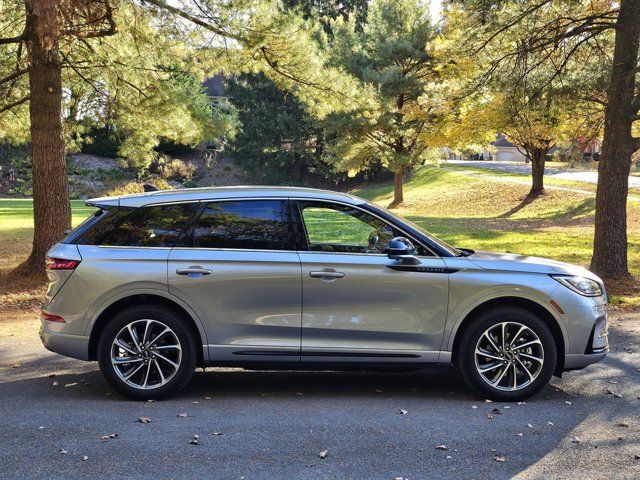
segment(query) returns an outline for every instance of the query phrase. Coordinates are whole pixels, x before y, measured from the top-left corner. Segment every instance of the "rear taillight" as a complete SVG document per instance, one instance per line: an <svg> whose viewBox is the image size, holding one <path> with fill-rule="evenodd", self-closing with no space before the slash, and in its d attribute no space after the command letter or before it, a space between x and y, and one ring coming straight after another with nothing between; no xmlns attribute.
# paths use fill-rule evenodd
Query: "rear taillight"
<svg viewBox="0 0 640 480"><path fill-rule="evenodd" d="M46 268L49 270L66 270L75 269L80 262L75 260L70 260L55 258L46 258Z"/></svg>
<svg viewBox="0 0 640 480"><path fill-rule="evenodd" d="M66 320L62 317L58 315L51 314L43 311L42 313L41 311L41 318L46 321L62 323L66 323Z"/></svg>

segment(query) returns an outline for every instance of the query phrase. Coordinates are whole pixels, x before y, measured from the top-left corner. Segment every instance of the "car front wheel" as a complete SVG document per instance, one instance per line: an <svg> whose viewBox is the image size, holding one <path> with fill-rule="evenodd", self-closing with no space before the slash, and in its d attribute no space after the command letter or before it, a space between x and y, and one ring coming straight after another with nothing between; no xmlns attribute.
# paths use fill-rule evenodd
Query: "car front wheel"
<svg viewBox="0 0 640 480"><path fill-rule="evenodd" d="M196 362L196 342L193 334L182 318L172 311L161 306L151 305L141 305L124 310L115 316L107 325L101 335L98 347L98 358L100 367L107 381L119 392L133 399L158 399L174 394L186 385L194 373Z"/></svg>
<svg viewBox="0 0 640 480"><path fill-rule="evenodd" d="M539 392L550 380L556 367L557 357L557 348L552 334L547 326L538 316L527 310L515 307L500 307L481 314L468 328L463 331L456 354L457 361L462 377L471 388L485 398L501 401L517 401L525 399Z"/></svg>

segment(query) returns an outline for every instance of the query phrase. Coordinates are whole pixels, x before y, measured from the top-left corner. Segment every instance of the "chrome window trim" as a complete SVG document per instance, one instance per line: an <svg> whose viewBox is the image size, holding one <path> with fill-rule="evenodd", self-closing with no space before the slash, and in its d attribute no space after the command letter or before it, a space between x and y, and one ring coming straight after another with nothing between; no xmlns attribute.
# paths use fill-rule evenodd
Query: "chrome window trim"
<svg viewBox="0 0 640 480"><path fill-rule="evenodd" d="M136 208L144 208L156 206L165 206L177 204L194 203L192 204L243 201L279 200L296 201L309 201L330 204L337 204L357 209L376 218L385 224L393 227L407 237L413 242L423 247L426 251L431 252L431 255L419 255L419 257L430 258L442 258L429 247L409 234L405 230L374 213L362 208L356 204L333 200L321 199L309 197L260 196L262 197L237 197L173 201L152 203ZM348 255L387 256L384 254L365 253L349 252L336 252L301 250L276 250L254 249L209 248L205 247L159 247L94 245L100 248L134 249L166 249L189 250L224 251L251 252L305 253L343 255Z"/></svg>

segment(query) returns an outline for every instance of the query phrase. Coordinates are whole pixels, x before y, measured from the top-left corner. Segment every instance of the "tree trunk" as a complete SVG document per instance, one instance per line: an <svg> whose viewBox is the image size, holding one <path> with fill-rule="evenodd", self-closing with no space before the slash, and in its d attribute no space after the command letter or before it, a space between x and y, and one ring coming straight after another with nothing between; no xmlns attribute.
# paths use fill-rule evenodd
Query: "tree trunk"
<svg viewBox="0 0 640 480"><path fill-rule="evenodd" d="M61 76L61 65L59 55L59 44L61 24L59 0L46 1L28 0L24 2L26 7L26 25L25 30L29 64L31 153L32 161L34 224L34 234L31 255L15 270L26 275L44 275L45 267L44 261L47 250L64 236L64 232L70 225L70 207L67 182L67 170L64 155L64 149L61 108L62 95Z"/></svg>
<svg viewBox="0 0 640 480"><path fill-rule="evenodd" d="M394 172L394 197L392 202L390 206L394 207L400 204L404 201L403 192L403 185L404 169Z"/></svg>
<svg viewBox="0 0 640 480"><path fill-rule="evenodd" d="M623 0L620 4L620 11L617 19L612 72L608 91L601 159L598 166L598 180L596 200L594 248L590 269L603 277L612 278L629 277L627 254L627 215L626 208L631 158L638 145L632 135L634 93L637 62L640 39L640 0Z"/></svg>
<svg viewBox="0 0 640 480"><path fill-rule="evenodd" d="M531 161L532 173L532 186L528 195L533 197L542 194L544 191L544 176L546 157L548 150L541 148L533 148L528 150Z"/></svg>

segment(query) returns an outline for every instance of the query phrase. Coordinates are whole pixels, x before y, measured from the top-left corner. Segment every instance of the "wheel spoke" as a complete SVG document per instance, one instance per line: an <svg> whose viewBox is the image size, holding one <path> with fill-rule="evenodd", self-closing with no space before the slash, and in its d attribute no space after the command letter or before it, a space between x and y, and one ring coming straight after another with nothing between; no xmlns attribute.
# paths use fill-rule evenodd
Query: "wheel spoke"
<svg viewBox="0 0 640 480"><path fill-rule="evenodd" d="M118 347L135 356L138 352L134 350L128 345L125 342L118 338L114 342Z"/></svg>
<svg viewBox="0 0 640 480"><path fill-rule="evenodd" d="M521 360L516 357L517 362L519 363L521 367L526 373L531 381L533 381L535 378L530 371L524 364ZM515 365L514 363L514 367L515 369Z"/></svg>
<svg viewBox="0 0 640 480"><path fill-rule="evenodd" d="M501 325L502 336L501 340L502 348L503 352L505 350L507 345L506 336L506 322L503 322Z"/></svg>
<svg viewBox="0 0 640 480"><path fill-rule="evenodd" d="M500 363L497 363L492 366L482 367L478 369L481 373L485 373L487 372L495 369L502 366L503 365L501 361Z"/></svg>
<svg viewBox="0 0 640 480"><path fill-rule="evenodd" d="M137 373L144 365L144 363L142 363L130 371L125 375L124 376L124 380L128 381L131 377Z"/></svg>
<svg viewBox="0 0 640 480"><path fill-rule="evenodd" d="M166 362L170 364L175 368L177 369L179 365L158 352L156 352L156 356Z"/></svg>
<svg viewBox="0 0 640 480"><path fill-rule="evenodd" d="M147 341L151 330L150 328L151 320L146 320L145 329L143 335L142 344L145 344Z"/></svg>
<svg viewBox="0 0 640 480"><path fill-rule="evenodd" d="M159 374L160 375L161 383L162 384L165 382L165 378L161 368L160 367L156 359L153 359L153 364L154 362L155 367Z"/></svg>
<svg viewBox="0 0 640 480"><path fill-rule="evenodd" d="M535 361L541 364L543 363L543 358L536 357L522 352L521 353L520 351L519 356L524 357L531 360Z"/></svg>
<svg viewBox="0 0 640 480"><path fill-rule="evenodd" d="M128 331L136 349L136 350L140 351L141 347L139 339L137 333L133 327L133 324L129 324L127 327Z"/></svg>
<svg viewBox="0 0 640 480"><path fill-rule="evenodd" d="M517 341L521 334L523 332L527 330L527 327L523 325L522 325L518 331L509 343L510 347L513 347L514 343Z"/></svg>
<svg viewBox="0 0 640 480"><path fill-rule="evenodd" d="M123 365L127 364L143 362L143 358L133 357L114 357L116 358L112 358L112 364L117 365Z"/></svg>
<svg viewBox="0 0 640 480"><path fill-rule="evenodd" d="M505 374L506 374L510 367L510 365L506 365L498 374L497 376L497 380L491 381L492 385L497 386L502 380Z"/></svg>
<svg viewBox="0 0 640 480"><path fill-rule="evenodd" d="M164 330L151 341L149 342L149 346L150 346L154 345L156 341L158 341L161 337L170 332L171 332L171 329L167 328Z"/></svg>
<svg viewBox="0 0 640 480"><path fill-rule="evenodd" d="M176 349L180 350L181 348L180 346L176 344L177 345L163 345L155 347L155 350Z"/></svg>
<svg viewBox="0 0 640 480"><path fill-rule="evenodd" d="M490 336L488 332L485 332L484 335L485 339L486 337L487 339L493 348L494 348L495 352L499 352L500 350L494 342L493 340Z"/></svg>
<svg viewBox="0 0 640 480"><path fill-rule="evenodd" d="M500 357L496 355L494 355L485 350L482 350L478 348L476 348L476 354L499 361L502 361L504 357Z"/></svg>
<svg viewBox="0 0 640 480"><path fill-rule="evenodd" d="M150 360L147 364L147 368L146 372L142 386L144 388L146 388L148 381L151 368L151 364Z"/></svg>
<svg viewBox="0 0 640 480"><path fill-rule="evenodd" d="M526 347L533 345L541 345L541 344L540 340L537 339L518 345L512 348L514 349L511 350L519 350Z"/></svg>
<svg viewBox="0 0 640 480"><path fill-rule="evenodd" d="M515 363L512 364L513 368L513 390L516 390L517 388L517 371Z"/></svg>

